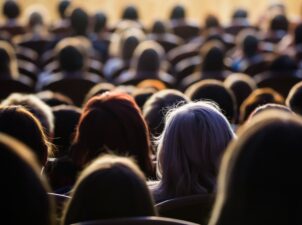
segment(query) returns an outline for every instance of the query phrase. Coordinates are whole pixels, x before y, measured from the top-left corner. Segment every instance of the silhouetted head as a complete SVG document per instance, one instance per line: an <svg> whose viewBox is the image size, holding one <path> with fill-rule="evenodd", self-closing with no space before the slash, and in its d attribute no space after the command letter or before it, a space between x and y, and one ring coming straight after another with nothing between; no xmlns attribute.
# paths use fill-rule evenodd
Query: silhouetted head
<svg viewBox="0 0 302 225"><path fill-rule="evenodd" d="M158 195L166 196L167 199L189 195L211 193L216 189L216 178L222 155L229 142L233 139L234 134L228 121L219 110L217 106L212 103L203 101L188 103L170 110L166 116L165 127L161 135L158 140L157 167L157 172L161 180L158 188L155 192L155 196Z"/></svg>
<svg viewBox="0 0 302 225"><path fill-rule="evenodd" d="M87 13L82 9L81 8L77 8L73 10L70 16L71 26L72 29L75 35L81 35L85 36L87 33L89 22L89 17Z"/></svg>
<svg viewBox="0 0 302 225"><path fill-rule="evenodd" d="M131 217L148 216L152 216L156 215L151 195L146 184L146 180L143 174L135 164L128 158L112 156L107 155L97 159L82 172L73 190L71 199L66 206L62 224L70 224L84 221Z"/></svg>
<svg viewBox="0 0 302 225"><path fill-rule="evenodd" d="M224 69L224 62L223 64L224 56L224 49L223 45L220 42L216 41L211 41L207 43L201 48L200 53L202 59L201 68L202 71L220 71Z"/></svg>
<svg viewBox="0 0 302 225"><path fill-rule="evenodd" d="M270 224L279 225L297 225L301 223L300 213L302 209L300 192L302 184L297 178L302 176L302 164L300 163L302 155L301 147L302 131L302 124L301 119L296 117L291 114L279 111L267 111L256 116L245 126L238 133L238 137L228 148L223 158L222 165L220 169L218 183L218 193L209 225L214 225L255 225L253 224L264 225Z"/></svg>
<svg viewBox="0 0 302 225"><path fill-rule="evenodd" d="M2 106L0 109L0 132L5 133L21 141L29 147L34 154L38 161L40 165L40 167L45 166L48 158L48 156L52 156L52 148L48 141L48 139L44 132L42 127L39 121L28 111L24 107L18 106L10 106L6 107Z"/></svg>
<svg viewBox="0 0 302 225"><path fill-rule="evenodd" d="M139 16L137 8L133 5L128 5L130 6L125 7L122 13L121 19L122 18L124 20L133 20L135 21L139 19Z"/></svg>
<svg viewBox="0 0 302 225"><path fill-rule="evenodd" d="M186 90L185 94L193 101L200 100L204 100L213 101L218 105L222 112L228 119L231 123L235 120L236 116L236 112L237 104L234 95L231 90L225 87L221 81L214 80L208 79L209 80L204 80L196 83L192 85Z"/></svg>
<svg viewBox="0 0 302 225"><path fill-rule="evenodd" d="M255 116L260 114L261 113L266 112L271 110L280 111L284 113L288 113L293 114L293 111L288 107L287 106L273 103L270 103L263 105L256 108L250 115L248 119L248 121L251 121Z"/></svg>
<svg viewBox="0 0 302 225"><path fill-rule="evenodd" d="M177 20L181 19L181 20L186 18L186 14L184 6L180 5L177 5L173 7L170 14L170 19L173 20Z"/></svg>
<svg viewBox="0 0 302 225"><path fill-rule="evenodd" d="M67 17L66 13L69 6L70 6L71 2L70 0L62 0L60 1L59 2L57 8L59 14L61 18L61 19L65 19Z"/></svg>
<svg viewBox="0 0 302 225"><path fill-rule="evenodd" d="M168 109L174 108L181 105L189 102L189 99L182 93L176 90L168 89L167 90L163 90L156 93L151 96L150 98L145 104L143 108L143 113L152 135L155 137L159 136L162 132L164 128L165 123L164 122L166 113L170 110Z"/></svg>
<svg viewBox="0 0 302 225"><path fill-rule="evenodd" d="M151 147L149 137L149 132L147 126L139 108L132 97L124 93L112 92L107 92L99 96L92 97L86 104L83 109L79 124L78 125L74 142L72 149L72 156L75 162L78 166L82 167L102 153L112 151L117 154L133 156L142 170L148 175L152 174L152 169L150 157L151 155Z"/></svg>
<svg viewBox="0 0 302 225"><path fill-rule="evenodd" d="M135 100L135 101L141 110L142 110L144 105L149 98L155 93L156 93L156 90L151 88L146 88L148 89L138 89L135 91L134 91L132 95Z"/></svg>
<svg viewBox="0 0 302 225"><path fill-rule="evenodd" d="M245 99L240 108L240 122L243 123L247 120L250 114L259 106L267 104L267 103L284 104L284 100L282 96L277 92L272 89L268 88L258 88L251 93L248 98Z"/></svg>
<svg viewBox="0 0 302 225"><path fill-rule="evenodd" d="M238 19L246 19L248 18L248 14L247 10L246 10L242 8L238 8L240 9L236 9L233 13L232 18L233 20Z"/></svg>
<svg viewBox="0 0 302 225"><path fill-rule="evenodd" d="M241 47L244 55L248 57L252 57L253 56L259 52L259 40L256 35L250 34L246 34L243 38L241 43Z"/></svg>
<svg viewBox="0 0 302 225"><path fill-rule="evenodd" d="M213 15L208 15L205 20L205 27L206 29L215 28L219 28L221 25L219 20L217 16Z"/></svg>
<svg viewBox="0 0 302 225"><path fill-rule="evenodd" d="M94 16L94 32L97 33L101 32L102 31L106 28L107 24L107 15L105 13L101 12L97 12Z"/></svg>
<svg viewBox="0 0 302 225"><path fill-rule="evenodd" d="M1 204L3 204L1 211L6 218L10 218L8 224L55 225L55 220L54 203L52 198L46 193L50 191L45 178L41 176L41 170L35 159L35 157L27 147L17 140L2 133L0 135L0 173L2 185L0 187L0 192L4 194L1 198Z"/></svg>
<svg viewBox="0 0 302 225"><path fill-rule="evenodd" d="M167 32L167 28L163 21L158 20L154 22L152 27L151 29L151 33L158 34L163 34Z"/></svg>
<svg viewBox="0 0 302 225"><path fill-rule="evenodd" d="M292 110L296 113L300 115L302 115L302 82L300 82L293 86L288 95L286 101L286 105Z"/></svg>
<svg viewBox="0 0 302 225"><path fill-rule="evenodd" d="M33 11L29 16L28 23L29 28L32 29L37 28L35 27L40 27L45 25L43 15L42 16L41 12L37 11Z"/></svg>
<svg viewBox="0 0 302 225"><path fill-rule="evenodd" d="M20 6L19 5L17 1L13 0L5 0L3 4L2 13L7 19L17 19L19 16L21 12Z"/></svg>
<svg viewBox="0 0 302 225"><path fill-rule="evenodd" d="M270 25L270 30L275 31L282 31L287 32L289 27L289 22L285 15L276 15L276 16L272 18Z"/></svg>

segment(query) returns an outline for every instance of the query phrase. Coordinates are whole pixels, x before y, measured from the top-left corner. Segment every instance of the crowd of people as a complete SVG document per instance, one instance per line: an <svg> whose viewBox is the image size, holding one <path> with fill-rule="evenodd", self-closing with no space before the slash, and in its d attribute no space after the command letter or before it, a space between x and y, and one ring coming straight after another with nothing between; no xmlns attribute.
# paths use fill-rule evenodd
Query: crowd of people
<svg viewBox="0 0 302 225"><path fill-rule="evenodd" d="M50 25L46 23L42 10L33 10L28 16L26 25L18 20L22 10L16 0L4 0L2 7L4 19L0 25L0 169L3 178L0 190L3 194L1 213L9 220L8 224L25 224L40 225L71 224L90 221L108 222L116 219L139 218L158 218L166 216L159 206L163 203L186 198L197 199L201 196L211 202L206 206L199 203L200 218L174 217L174 224L189 224L193 222L205 225L297 225L301 223L302 199L299 193L302 186L302 153L300 143L302 135L302 23L289 19L285 4L274 4L269 6L264 17L254 24L250 23L248 9L235 9L229 24L222 24L217 15L208 14L201 25L187 19L185 6L177 5L172 9L168 20L156 20L149 28L141 22L138 9L132 5L125 8L118 23L110 26L106 14L100 11L92 15L68 0L58 1L59 21Z"/></svg>

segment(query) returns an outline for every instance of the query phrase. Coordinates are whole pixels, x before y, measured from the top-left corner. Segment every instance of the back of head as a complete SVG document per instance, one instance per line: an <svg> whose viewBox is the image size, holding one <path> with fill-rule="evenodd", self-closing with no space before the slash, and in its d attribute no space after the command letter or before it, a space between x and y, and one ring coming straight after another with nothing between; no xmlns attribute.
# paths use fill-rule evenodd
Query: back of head
<svg viewBox="0 0 302 225"><path fill-rule="evenodd" d="M245 9L241 8L237 9L233 12L232 18L233 20L242 19L247 19L248 17L248 13Z"/></svg>
<svg viewBox="0 0 302 225"><path fill-rule="evenodd" d="M101 12L97 12L94 17L94 32L97 33L101 32L102 31L106 28L107 24L107 17L105 13Z"/></svg>
<svg viewBox="0 0 302 225"><path fill-rule="evenodd" d="M19 106L10 106L6 107L0 107L0 131L9 135L21 141L29 147L37 158L41 166L45 165L47 161L48 155L51 155L51 149L46 136L40 123L33 115L24 108Z"/></svg>
<svg viewBox="0 0 302 225"><path fill-rule="evenodd" d="M112 92L108 92L99 96L95 96L88 101L84 107L77 129L74 146L72 148L72 152L73 158L77 165L82 166L96 157L101 153L107 152L109 150L121 155L132 155L138 163L141 169L148 175L151 173L152 169L150 158L150 147L149 132L140 110L132 97L124 93Z"/></svg>
<svg viewBox="0 0 302 225"><path fill-rule="evenodd" d="M209 225L240 225L244 224L249 225L257 224L262 225L272 224L281 225L296 225L301 224L300 210L302 210L301 201L300 191L302 187L301 182L297 177L301 177L301 173L302 169L300 161L302 154L301 149L302 127L301 119L287 113L269 111L255 117L250 123L242 128L238 134L238 138L229 147L223 159L219 174L218 193L211 220Z"/></svg>
<svg viewBox="0 0 302 225"><path fill-rule="evenodd" d="M205 20L205 28L209 29L212 28L219 28L221 25L217 16L213 15L208 15Z"/></svg>
<svg viewBox="0 0 302 225"><path fill-rule="evenodd" d="M223 46L220 42L216 41L211 41L207 43L201 48L200 52L202 59L201 71L219 71L224 69L224 62L223 64L224 56L224 50Z"/></svg>
<svg viewBox="0 0 302 225"><path fill-rule="evenodd" d="M130 35L132 36L125 37L125 39L123 40L121 52L121 58L127 63L129 63L132 57L137 46L138 46L140 42L139 38L133 35L134 36Z"/></svg>
<svg viewBox="0 0 302 225"><path fill-rule="evenodd" d="M230 122L234 122L234 120L236 116L236 111L237 105L236 100L232 91L225 87L222 82L216 80L212 80L208 79L210 80L204 80L196 83L192 85L187 89L185 93L190 99L194 101L199 100L208 100L216 102L221 109L223 113L228 119Z"/></svg>
<svg viewBox="0 0 302 225"><path fill-rule="evenodd" d="M251 121L253 118L261 113L266 112L271 110L284 112L287 113L293 114L293 111L288 107L287 106L273 103L270 103L263 105L256 108L250 115L248 119L248 121Z"/></svg>
<svg viewBox="0 0 302 225"><path fill-rule="evenodd" d="M135 50L132 61L133 66L136 70L137 73L143 72L148 73L152 73L156 76L160 70L162 61L164 56L164 51L163 49L160 45L153 41L145 41L141 43L140 43Z"/></svg>
<svg viewBox="0 0 302 225"><path fill-rule="evenodd" d="M43 15L42 16L41 12L37 11L34 11L29 15L28 24L31 29L33 29L37 27L44 26L44 22Z"/></svg>
<svg viewBox="0 0 302 225"><path fill-rule="evenodd" d="M56 145L57 149L56 154L57 156L61 156L68 155L68 152L71 145L73 136L75 132L75 129L77 125L80 118L81 112L79 108L72 106L60 105L62 106L57 106L53 108L53 112L55 119L55 123L54 136L53 143Z"/></svg>
<svg viewBox="0 0 302 225"><path fill-rule="evenodd" d="M158 141L158 164L157 171L161 178L161 185L159 191L171 198L179 196L198 194L212 193L215 189L216 178L221 157L227 145L234 136L233 132L228 121L214 104L209 102L200 101L188 103L177 108L170 110L166 117L165 126L164 130Z"/></svg>
<svg viewBox="0 0 302 225"><path fill-rule="evenodd" d="M18 93L14 93L9 96L3 101L0 103L4 106L23 106L29 111L38 119L47 135L51 136L53 134L54 124L54 120L52 112L50 107L36 96L34 95L23 95Z"/></svg>
<svg viewBox="0 0 302 225"><path fill-rule="evenodd" d="M71 72L80 71L83 69L84 65L84 58L80 51L74 46L70 45L68 46L66 46L62 49L61 50L58 55L58 59L61 71Z"/></svg>
<svg viewBox="0 0 302 225"><path fill-rule="evenodd" d="M297 26L294 31L294 44L298 45L301 44L302 44L302 23L301 23L298 25Z"/></svg>
<svg viewBox="0 0 302 225"><path fill-rule="evenodd" d="M133 20L135 21L139 19L139 16L137 8L133 5L128 5L130 6L125 7L122 14L121 18L124 20Z"/></svg>
<svg viewBox="0 0 302 225"><path fill-rule="evenodd" d="M36 162L34 157L28 148L15 139L3 134L0 134L0 169L2 186L0 186L0 190L3 195L1 198L1 212L5 217L9 220L8 224L26 224L39 225L43 224L48 225L55 225L54 217L53 202L46 193L50 191L46 182L41 176L39 167Z"/></svg>
<svg viewBox="0 0 302 225"><path fill-rule="evenodd" d="M182 5L176 5L176 7L175 5L171 11L170 16L170 20L182 20L186 18L186 14L185 9Z"/></svg>
<svg viewBox="0 0 302 225"><path fill-rule="evenodd" d="M144 216L155 216L155 210L153 206L153 201L147 187L144 175L134 163L130 159L126 158L110 156L103 156L94 161L94 162L83 171L74 188L71 201L68 203L63 220L63 224L70 224L83 221L108 219Z"/></svg>
<svg viewBox="0 0 302 225"><path fill-rule="evenodd" d="M291 89L287 97L286 101L286 105L292 110L296 113L300 115L302 115L302 82L299 82Z"/></svg>
<svg viewBox="0 0 302 225"><path fill-rule="evenodd" d="M163 34L167 32L167 30L166 26L163 21L158 20L154 22L153 27L152 25L151 33L159 34Z"/></svg>
<svg viewBox="0 0 302 225"><path fill-rule="evenodd" d="M170 90L163 90L153 94L145 104L143 108L143 113L147 123L153 136L159 136L162 132L164 128L164 120L165 116L169 109L189 102L189 99L182 93L178 91L168 89Z"/></svg>
<svg viewBox="0 0 302 225"><path fill-rule="evenodd" d="M86 35L89 23L89 19L88 15L84 10L80 8L77 8L73 10L70 16L71 26L76 36L77 35Z"/></svg>
<svg viewBox="0 0 302 225"><path fill-rule="evenodd" d="M62 19L66 18L66 12L71 3L70 0L61 0L58 5L57 8L59 14L61 18Z"/></svg>
<svg viewBox="0 0 302 225"><path fill-rule="evenodd" d="M275 31L282 31L287 32L289 27L289 22L285 15L281 14L280 15L276 15L276 16L272 18L270 26L270 30Z"/></svg>
<svg viewBox="0 0 302 225"><path fill-rule="evenodd" d="M8 19L17 19L19 16L21 12L20 7L17 1L13 0L7 0L3 2L2 14Z"/></svg>
<svg viewBox="0 0 302 225"><path fill-rule="evenodd" d="M253 110L262 105L264 105L268 103L284 104L284 100L282 96L277 92L272 89L268 88L262 88L254 90L251 94L250 94L248 98L245 99L240 108L240 123L244 123L252 112Z"/></svg>
<svg viewBox="0 0 302 225"><path fill-rule="evenodd" d="M259 50L259 41L256 35L248 34L244 37L244 38L241 44L242 46L242 50L245 56L251 57L252 56L256 54Z"/></svg>

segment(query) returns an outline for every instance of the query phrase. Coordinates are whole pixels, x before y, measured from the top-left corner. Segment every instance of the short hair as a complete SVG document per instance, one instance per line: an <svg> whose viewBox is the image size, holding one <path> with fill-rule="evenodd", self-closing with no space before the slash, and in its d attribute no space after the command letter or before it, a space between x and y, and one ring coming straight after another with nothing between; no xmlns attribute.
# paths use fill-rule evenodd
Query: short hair
<svg viewBox="0 0 302 225"><path fill-rule="evenodd" d="M294 178L301 177L302 168L300 163L302 155L301 149L302 129L302 124L301 119L290 114L278 111L269 111L255 117L251 122L244 126L238 133L238 138L228 148L223 158L219 174L218 185L218 192L212 216L209 225L216 225L231 224L235 225L244 224L248 225L257 224L261 225L272 224L280 225L289 224L300 224L301 200L301 196L296 194L302 189L300 180Z"/></svg>
<svg viewBox="0 0 302 225"><path fill-rule="evenodd" d="M159 20L156 20L153 24L151 29L151 33L159 34L163 34L167 32L167 28L164 22Z"/></svg>
<svg viewBox="0 0 302 225"><path fill-rule="evenodd" d="M242 8L240 8L236 9L233 13L232 18L235 19L244 19L248 17L248 13L247 10L246 10Z"/></svg>
<svg viewBox="0 0 302 225"><path fill-rule="evenodd" d="M70 45L68 46L66 46L61 49L58 54L58 61L60 66L60 70L69 72L78 71L82 70L84 66L84 57L77 47Z"/></svg>
<svg viewBox="0 0 302 225"><path fill-rule="evenodd" d="M2 133L0 135L0 171L2 184L0 190L3 195L1 199L1 204L3 204L1 211L5 217L9 218L9 224L24 224L39 225L43 224L48 225L55 225L54 200L46 193L51 191L50 190L46 180L40 173L40 169L32 153L27 147L17 140Z"/></svg>
<svg viewBox="0 0 302 225"><path fill-rule="evenodd" d="M128 5L130 6L126 6L123 11L122 14L121 18L124 20L138 20L139 18L139 16L137 8L133 5Z"/></svg>
<svg viewBox="0 0 302 225"><path fill-rule="evenodd" d="M284 104L284 98L277 92L270 88L259 88L255 90L244 100L240 107L240 122L243 123L246 121L253 110L262 105L264 105L268 103Z"/></svg>
<svg viewBox="0 0 302 225"><path fill-rule="evenodd" d="M34 11L30 13L28 20L28 24L30 28L33 28L39 26L44 26L44 19L42 14L43 13L38 11Z"/></svg>
<svg viewBox="0 0 302 225"><path fill-rule="evenodd" d="M273 103L269 103L258 107L254 110L253 111L250 115L248 119L249 121L257 115L259 115L259 114L267 111L270 110L280 111L288 113L293 114L293 111L288 107L287 106Z"/></svg>
<svg viewBox="0 0 302 225"><path fill-rule="evenodd" d="M215 40L207 42L205 45L204 45L201 47L200 52L201 58L203 59L200 66L201 67L200 70L203 71L216 71L223 70L224 68L224 61L223 63L225 53L224 52L224 46L218 41L213 41Z"/></svg>
<svg viewBox="0 0 302 225"><path fill-rule="evenodd" d="M138 89L134 91L132 95L136 103L142 111L144 105L148 99L157 91L151 88L147 88L145 89Z"/></svg>
<svg viewBox="0 0 302 225"><path fill-rule="evenodd" d="M286 99L286 105L292 110L296 113L300 115L302 115L302 82L300 82L298 83L292 87Z"/></svg>
<svg viewBox="0 0 302 225"><path fill-rule="evenodd" d="M27 95L25 95L17 93L12 93L14 94L9 95L6 99L1 102L1 105L4 106L19 105L23 106L29 111L40 121L42 126L46 133L46 134L51 136L53 134L54 126L54 118L50 107L36 96L31 94Z"/></svg>
<svg viewBox="0 0 302 225"><path fill-rule="evenodd" d="M10 19L14 19L18 18L21 12L20 7L17 1L13 0L5 0L3 4L2 13L6 18Z"/></svg>
<svg viewBox="0 0 302 225"><path fill-rule="evenodd" d="M87 29L88 29L89 21L89 17L86 11L85 11L81 8L75 8L72 12L70 16L71 27L77 36L78 35L86 35Z"/></svg>
<svg viewBox="0 0 302 225"><path fill-rule="evenodd" d="M225 87L221 81L220 81L209 79L205 80L203 80L196 83L190 86L185 92L185 93L190 99L194 101L199 100L208 100L216 102L222 111L223 113L231 123L235 121L236 115L236 110L237 104L234 95L231 90Z"/></svg>
<svg viewBox="0 0 302 225"><path fill-rule="evenodd" d="M251 34L246 34L242 40L241 46L242 44L242 50L244 54L244 55L249 57L255 55L259 50L259 40L257 36L253 34L249 33Z"/></svg>
<svg viewBox="0 0 302 225"><path fill-rule="evenodd" d="M166 113L172 108L176 107L189 102L190 100L184 94L179 91L170 89L166 89L158 92L154 94L148 99L143 108L143 113L150 130L152 135L155 137L159 136L162 132L164 128L164 121Z"/></svg>
<svg viewBox="0 0 302 225"><path fill-rule="evenodd" d="M281 14L279 15L277 15L273 17L270 23L270 28L272 31L276 31L280 30L284 31L288 31L289 26L289 22L286 16Z"/></svg>
<svg viewBox="0 0 302 225"><path fill-rule="evenodd" d="M76 127L79 121L81 114L81 109L74 106L61 105L59 106L53 107L53 112L55 119L55 125L53 143L55 144L56 148L56 156L59 157L65 156L69 154L69 150L75 133Z"/></svg>
<svg viewBox="0 0 302 225"><path fill-rule="evenodd" d="M107 17L105 13L103 12L97 12L94 16L94 32L98 33L99 32L103 31L106 27L107 21Z"/></svg>
<svg viewBox="0 0 302 225"><path fill-rule="evenodd" d="M71 3L70 0L62 0L60 1L59 2L59 3L57 7L57 9L61 18L63 19L66 18L66 12Z"/></svg>
<svg viewBox="0 0 302 225"><path fill-rule="evenodd" d="M84 221L105 219L144 216L152 216L157 215L153 206L153 201L146 184L146 180L143 174L135 164L130 159L122 157L116 157L107 155L97 159L82 172L73 190L71 199L66 206L62 224L70 224Z"/></svg>
<svg viewBox="0 0 302 225"><path fill-rule="evenodd" d="M108 152L110 150L117 154L128 155L134 157L140 167L145 173L148 176L153 174L153 170L150 157L151 151L150 137L148 128L139 108L132 97L128 94L115 92L107 92L101 95L91 98L84 107L82 113L76 132L74 143L72 147L72 157L78 167L82 167L102 153Z"/></svg>
<svg viewBox="0 0 302 225"><path fill-rule="evenodd" d="M216 182L216 177L220 162L220 158L228 144L233 139L234 134L230 125L226 118L219 110L217 106L210 102L200 101L198 102L191 102L171 110L166 116L166 121L164 131L158 140L157 165L157 172L161 179L158 190L155 191L155 195L166 195L170 198L178 197L186 195L211 193L215 190Z"/></svg>
<svg viewBox="0 0 302 225"><path fill-rule="evenodd" d="M184 6L180 5L175 5L172 9L170 15L170 19L172 20L185 19L186 15L186 12Z"/></svg>
<svg viewBox="0 0 302 225"><path fill-rule="evenodd" d="M40 123L31 113L21 106L10 106L4 107L3 105L0 109L0 132L5 133L21 141L29 147L34 154L38 161L41 166L45 166L47 162L48 157L52 155L52 145L48 141L47 136L46 136Z"/></svg>
<svg viewBox="0 0 302 225"><path fill-rule="evenodd" d="M205 28L209 29L210 28L217 28L221 26L220 22L217 16L213 15L209 14L211 15L207 15L205 21Z"/></svg>

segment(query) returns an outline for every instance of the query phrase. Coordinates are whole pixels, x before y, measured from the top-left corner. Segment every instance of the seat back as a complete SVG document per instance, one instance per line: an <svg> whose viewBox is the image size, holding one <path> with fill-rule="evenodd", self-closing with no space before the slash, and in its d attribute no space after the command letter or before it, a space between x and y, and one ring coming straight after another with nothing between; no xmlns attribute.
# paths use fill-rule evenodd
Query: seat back
<svg viewBox="0 0 302 225"><path fill-rule="evenodd" d="M193 38L198 36L200 32L200 28L197 25L188 23L177 23L179 24L175 24L172 28L174 34L182 38L183 39L189 41L187 40L193 39Z"/></svg>
<svg viewBox="0 0 302 225"><path fill-rule="evenodd" d="M187 221L173 219L169 218L159 217L152 216L154 217L136 217L128 218L116 219L104 220L92 221L82 222L74 224L72 225L130 225L128 224L135 225L197 225L196 223L192 223Z"/></svg>
<svg viewBox="0 0 302 225"><path fill-rule="evenodd" d="M83 101L86 95L89 91L96 83L92 81L86 79L68 78L67 79L63 79L58 81L53 82L43 87L43 90L49 90L55 92L61 93L61 94L65 95L73 100L74 104L78 106L82 106Z"/></svg>
<svg viewBox="0 0 302 225"><path fill-rule="evenodd" d="M10 79L6 79L8 80L0 80L0 98L1 100L6 98L7 97L12 93L33 93L34 91L34 89L19 81Z"/></svg>
<svg viewBox="0 0 302 225"><path fill-rule="evenodd" d="M212 195L192 195L194 196L189 196L178 198L176 198L169 200L156 204L156 207L158 211L160 216L168 217L178 219L194 222L203 225L207 224L214 199Z"/></svg>

